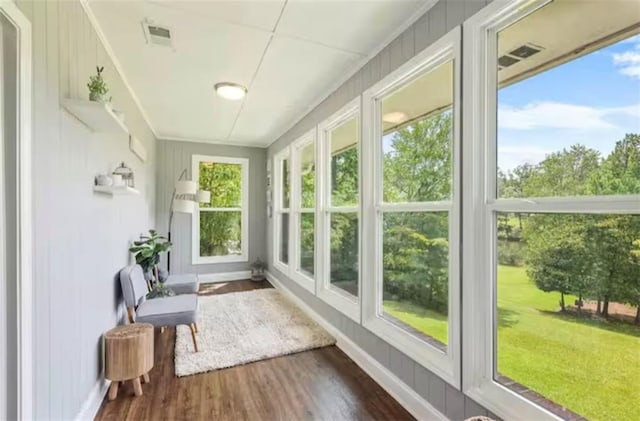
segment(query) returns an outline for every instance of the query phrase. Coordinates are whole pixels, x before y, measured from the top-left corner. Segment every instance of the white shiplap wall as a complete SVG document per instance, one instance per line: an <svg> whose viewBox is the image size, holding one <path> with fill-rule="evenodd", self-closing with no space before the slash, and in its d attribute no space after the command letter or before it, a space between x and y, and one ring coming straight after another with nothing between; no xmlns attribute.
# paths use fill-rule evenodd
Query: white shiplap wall
<svg viewBox="0 0 640 421"><path fill-rule="evenodd" d="M153 226L155 215L155 139L110 60L78 1L20 1L16 3L33 24L33 87L34 135L33 139L34 265L34 415L35 419L70 419L76 416L99 378L101 369L101 333L117 324L120 289L116 276L119 269L129 262L128 243ZM143 164L129 151L127 135L92 134L86 127L63 110L60 105L63 98L87 98L86 83L97 65L103 66L115 108L124 112L130 131L142 141L147 150L148 160ZM111 172L121 160L134 169L139 196L110 197L94 194L92 188L94 174Z"/></svg>

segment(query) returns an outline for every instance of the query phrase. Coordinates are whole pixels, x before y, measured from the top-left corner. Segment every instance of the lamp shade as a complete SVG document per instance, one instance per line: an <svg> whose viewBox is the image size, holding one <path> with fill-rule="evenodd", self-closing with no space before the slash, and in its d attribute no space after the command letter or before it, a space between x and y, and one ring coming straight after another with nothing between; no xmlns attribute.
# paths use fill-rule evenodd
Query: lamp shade
<svg viewBox="0 0 640 421"><path fill-rule="evenodd" d="M183 213L187 213L191 214L194 212L195 208L195 202L194 202L190 200L176 199L173 203L173 210L174 212Z"/></svg>
<svg viewBox="0 0 640 421"><path fill-rule="evenodd" d="M211 199L211 194L209 191L203 190L198 190L195 197L196 201L196 202L203 203L209 203Z"/></svg>
<svg viewBox="0 0 640 421"><path fill-rule="evenodd" d="M180 195L185 194L196 194L197 189L197 185L196 182L187 180L183 180L181 181L177 181L175 185L176 193Z"/></svg>

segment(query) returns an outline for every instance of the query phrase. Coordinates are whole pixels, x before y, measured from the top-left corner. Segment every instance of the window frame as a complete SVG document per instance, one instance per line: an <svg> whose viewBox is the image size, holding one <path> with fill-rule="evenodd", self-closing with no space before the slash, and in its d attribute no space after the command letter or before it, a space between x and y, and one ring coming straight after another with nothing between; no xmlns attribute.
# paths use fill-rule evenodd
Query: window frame
<svg viewBox="0 0 640 421"><path fill-rule="evenodd" d="M562 420L563 419L495 381L493 376L497 370L496 297L497 226L495 215L500 212L600 214L604 213L625 214L640 214L640 195L614 196L522 198L499 199L497 193L497 65L497 34L503 28L547 5L552 0L515 0L510 2L493 2L464 23L464 83L465 87L463 157L463 227L465 238L462 251L464 265L462 269L463 297L463 333L464 337L463 360L463 392L492 412L506 419Z"/></svg>
<svg viewBox="0 0 640 421"><path fill-rule="evenodd" d="M214 256L200 256L200 215L202 210L197 202L192 219L192 264L196 265L209 264L241 262L248 262L249 222L248 218L249 200L249 158L243 158L202 155L194 154L192 157L192 179L199 188L199 166L203 162L240 165L242 178L241 183L241 202L240 207L226 208L205 208L205 212L224 212L228 211L241 212L241 245L242 253L238 255ZM215 196L215 191L210 193Z"/></svg>
<svg viewBox="0 0 640 421"><path fill-rule="evenodd" d="M317 237L320 241L316 251L316 260L321 263L316 266L319 273L317 275L317 296L322 300L359 324L361 320L362 271L362 251L362 205L363 201L362 162L362 128L361 95L350 101L337 111L318 125L318 136L317 149L319 176L316 188L318 193L316 207L319 211L316 216ZM357 125L358 133L358 204L354 206L331 206L331 139L330 132L354 117L360 119ZM330 219L332 213L357 213L358 220L358 298L330 284L330 237L331 233Z"/></svg>
<svg viewBox="0 0 640 421"><path fill-rule="evenodd" d="M274 207L273 212L273 225L274 229L273 236L273 250L272 263L274 267L283 273L289 275L289 269L291 265L292 255L292 244L291 215L292 193L291 184L292 180L291 161L291 147L288 146L273 156L274 181L273 198ZM288 247L288 263L286 264L279 260L279 254L281 243L281 225L282 214L289 214ZM290 193L289 202L289 207L285 209L282 205L283 192L282 185L282 163L285 159L289 161L289 189Z"/></svg>
<svg viewBox="0 0 640 421"><path fill-rule="evenodd" d="M289 276L310 292L315 293L318 263L317 264L318 230L317 214L318 204L318 166L316 134L316 128L314 127L290 144L290 189L291 193L289 207L290 216L289 223L290 242L289 255ZM314 150L316 163L315 178L315 208L302 208L301 203L301 162L300 156L303 150L310 145L314 145ZM314 276L312 277L299 270L301 250L300 225L302 213L314 213Z"/></svg>
<svg viewBox="0 0 640 421"><path fill-rule="evenodd" d="M461 388L461 359L460 274L460 255L461 239L460 212L461 186L460 180L461 162L460 148L461 144L461 96L461 27L456 27L430 46L363 93L363 145L365 150L363 158L365 187L364 234L363 243L369 248L363 254L363 270L362 277L365 281L363 288L363 326L389 343L394 344L414 360L439 376L455 388ZM453 97L452 180L452 196L450 201L443 202L391 204L382 202L382 135L380 122L382 118L378 101L392 92L400 90L424 74L453 59L454 77ZM384 212L389 210L400 211L447 211L449 215L449 263L448 340L446 352L408 332L381 317L382 289L382 219Z"/></svg>

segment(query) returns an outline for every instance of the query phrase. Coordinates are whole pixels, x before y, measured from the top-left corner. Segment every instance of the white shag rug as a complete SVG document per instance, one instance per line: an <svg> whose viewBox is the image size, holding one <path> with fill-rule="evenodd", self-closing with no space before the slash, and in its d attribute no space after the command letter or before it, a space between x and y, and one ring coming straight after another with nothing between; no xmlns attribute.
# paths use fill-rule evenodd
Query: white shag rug
<svg viewBox="0 0 640 421"><path fill-rule="evenodd" d="M197 340L199 352L194 352L191 332L188 326L178 326L176 330L175 357L175 373L179 377L200 373L335 344L335 339L276 290L269 288L250 291L199 297L199 307Z"/></svg>

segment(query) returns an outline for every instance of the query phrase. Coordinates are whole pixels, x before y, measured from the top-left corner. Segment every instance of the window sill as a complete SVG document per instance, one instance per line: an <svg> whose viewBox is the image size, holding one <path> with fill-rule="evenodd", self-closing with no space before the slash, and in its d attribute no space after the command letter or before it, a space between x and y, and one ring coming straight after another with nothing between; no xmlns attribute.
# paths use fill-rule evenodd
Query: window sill
<svg viewBox="0 0 640 421"><path fill-rule="evenodd" d="M240 256L229 256L207 257L203 257L196 259L192 261L192 265L205 265L210 264L233 263L248 263L249 260L247 256L242 255Z"/></svg>

